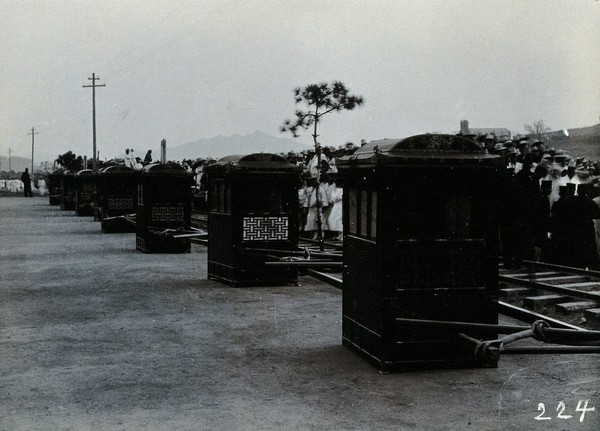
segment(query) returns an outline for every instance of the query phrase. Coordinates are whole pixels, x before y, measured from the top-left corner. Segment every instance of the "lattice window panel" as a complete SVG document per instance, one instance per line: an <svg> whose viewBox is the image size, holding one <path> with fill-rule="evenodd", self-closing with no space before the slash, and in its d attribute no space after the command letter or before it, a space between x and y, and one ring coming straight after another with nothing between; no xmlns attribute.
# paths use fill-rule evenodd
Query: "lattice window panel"
<svg viewBox="0 0 600 431"><path fill-rule="evenodd" d="M156 206L152 208L151 220L154 222L184 222L184 206Z"/></svg>
<svg viewBox="0 0 600 431"><path fill-rule="evenodd" d="M287 217L244 217L243 220L242 241L281 241L288 240L289 236L289 221Z"/></svg>
<svg viewBox="0 0 600 431"><path fill-rule="evenodd" d="M108 201L108 208L114 210L127 210L134 209L134 205L133 198L109 198Z"/></svg>

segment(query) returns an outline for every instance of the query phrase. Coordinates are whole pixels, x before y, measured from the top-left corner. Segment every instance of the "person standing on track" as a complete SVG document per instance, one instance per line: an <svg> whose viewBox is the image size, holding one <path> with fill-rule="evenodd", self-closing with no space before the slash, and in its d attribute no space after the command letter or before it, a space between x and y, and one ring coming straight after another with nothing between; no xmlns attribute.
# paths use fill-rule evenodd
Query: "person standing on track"
<svg viewBox="0 0 600 431"><path fill-rule="evenodd" d="M20 178L24 185L24 196L27 197L33 197L32 189L31 184L31 179L28 170L28 168L25 168L25 170L22 174Z"/></svg>

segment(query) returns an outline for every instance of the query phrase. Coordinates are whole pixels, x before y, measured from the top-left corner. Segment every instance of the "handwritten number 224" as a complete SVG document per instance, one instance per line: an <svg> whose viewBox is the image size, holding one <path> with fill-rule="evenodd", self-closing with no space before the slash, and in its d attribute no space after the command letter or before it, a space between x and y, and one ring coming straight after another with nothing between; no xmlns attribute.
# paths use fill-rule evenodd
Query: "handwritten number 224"
<svg viewBox="0 0 600 431"><path fill-rule="evenodd" d="M583 422L586 412L595 411L595 407L588 408L589 400L579 400L576 409L577 412L581 412L581 415L578 422ZM560 401L557 406L557 419L571 419L573 415L565 415L564 413L566 406L564 402ZM544 403L539 403L537 410L542 412L534 418L537 420L551 420L552 418L548 416L544 416L546 411Z"/></svg>

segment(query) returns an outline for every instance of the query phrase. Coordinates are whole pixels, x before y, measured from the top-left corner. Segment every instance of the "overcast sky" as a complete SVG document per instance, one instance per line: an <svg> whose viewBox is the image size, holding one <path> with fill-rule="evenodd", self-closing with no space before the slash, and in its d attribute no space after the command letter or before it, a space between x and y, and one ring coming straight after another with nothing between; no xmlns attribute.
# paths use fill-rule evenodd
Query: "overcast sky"
<svg viewBox="0 0 600 431"><path fill-rule="evenodd" d="M457 132L462 119L469 120L471 127L506 127L514 133L524 132L524 124L542 119L553 129L591 126L600 122L600 0L467 0L415 1L239 0L231 1L169 0L0 0L0 155L31 157L31 127L35 127L36 164L72 149L76 154L92 156L92 92L89 79L94 72L106 86L96 89L97 144L101 159L117 156L128 146L142 156L148 148L158 151L162 137L170 147L218 135L247 134L260 130L278 137L281 123L294 114L293 87L339 79L366 102L359 110L326 116L320 129L322 144L336 146L363 139L398 138L425 132ZM309 132L299 139L309 144Z"/></svg>

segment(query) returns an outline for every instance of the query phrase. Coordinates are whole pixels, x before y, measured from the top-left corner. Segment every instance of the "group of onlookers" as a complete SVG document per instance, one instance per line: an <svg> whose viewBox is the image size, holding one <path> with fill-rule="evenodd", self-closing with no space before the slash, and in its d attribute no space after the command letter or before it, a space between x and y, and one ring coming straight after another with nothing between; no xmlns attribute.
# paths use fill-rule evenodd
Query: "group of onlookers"
<svg viewBox="0 0 600 431"><path fill-rule="evenodd" d="M41 178L32 179L29 174L27 167L21 175L19 179L0 180L0 190L9 192L10 193L23 193L25 197L33 197L33 192L34 190L42 196L46 195L48 191L45 180Z"/></svg>
<svg viewBox="0 0 600 431"><path fill-rule="evenodd" d="M135 155L134 149L127 148L124 154L117 158L117 160L122 160L125 166L129 167L136 170L140 170L146 165L152 163L152 150L148 150L143 160Z"/></svg>
<svg viewBox="0 0 600 431"><path fill-rule="evenodd" d="M320 231L325 239L338 240L342 240L343 227L342 222L342 213L343 183L341 178L333 175L323 175L320 184L316 177L312 177L305 175L302 179L302 183L299 189L300 225L301 234L317 240Z"/></svg>
<svg viewBox="0 0 600 431"><path fill-rule="evenodd" d="M291 162L302 166L304 171L301 177L301 183L298 191L300 214L300 234L315 240L321 235L324 239L333 240L342 240L343 232L342 208L343 190L343 179L338 174L336 163L336 158L354 149L347 144L346 149L335 150L331 148L317 146L314 153L309 153L301 155L293 154L288 154L288 158Z"/></svg>
<svg viewBox="0 0 600 431"><path fill-rule="evenodd" d="M589 158L578 158L545 146L540 140L526 138L499 142L493 137L473 137L486 152L508 156L506 190L500 197L500 244L504 265L508 267L519 267L524 260L535 260L570 266L594 269L600 269L600 163ZM354 146L337 149L317 147L316 152L306 155L290 154L290 161L301 165L304 169L299 193L301 233L309 237L316 237L320 229L328 239L342 239L342 213L343 179L337 175L336 158L355 150Z"/></svg>
<svg viewBox="0 0 600 431"><path fill-rule="evenodd" d="M500 240L503 262L506 267L519 267L524 260L535 260L575 267L600 269L600 190L598 182L600 175L599 163L586 158L576 158L546 147L541 141L522 139L516 142L509 141L484 146L491 153L509 154L507 169L510 175L510 182L501 199L500 228Z"/></svg>
<svg viewBox="0 0 600 431"><path fill-rule="evenodd" d="M499 198L500 210L499 216L501 253L505 267L519 267L524 260L537 260L570 266L600 269L600 163L586 158L576 158L546 146L538 140L526 138L499 142L492 136L471 136L485 152L507 155L507 188ZM300 211L299 220L301 235L310 238L318 238L320 233L325 239L342 240L342 218L343 179L337 174L336 159L344 155L352 153L356 148L352 143L336 150L332 147L317 147L314 152L288 153L286 157L290 162L303 167L298 194ZM121 157L125 165L138 170L153 161L150 149L143 160L135 156L133 149L127 149ZM199 188L203 188L203 169L211 160L200 159L196 161L187 160L181 163L184 167L195 174ZM22 191L31 196L31 189L26 190L21 180L10 180L0 184L0 188ZM45 183L40 179L39 192L45 191Z"/></svg>

